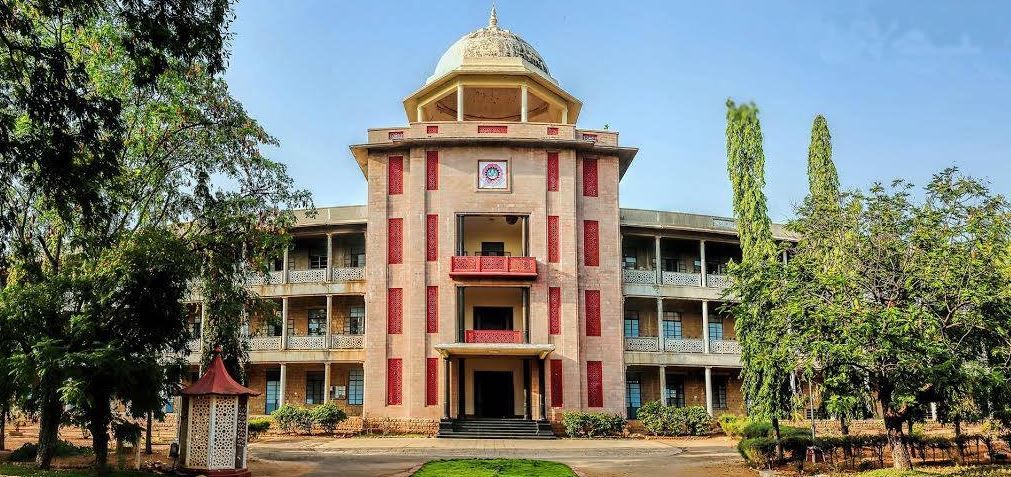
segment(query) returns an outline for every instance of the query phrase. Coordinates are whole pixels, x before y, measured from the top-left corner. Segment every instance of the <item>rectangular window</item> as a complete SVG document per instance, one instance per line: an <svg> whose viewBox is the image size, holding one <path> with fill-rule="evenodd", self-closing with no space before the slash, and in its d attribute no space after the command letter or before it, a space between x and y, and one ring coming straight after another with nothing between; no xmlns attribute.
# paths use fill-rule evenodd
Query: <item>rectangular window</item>
<svg viewBox="0 0 1011 477"><path fill-rule="evenodd" d="M433 406L438 404L438 358L433 357L429 358L426 358L426 406Z"/></svg>
<svg viewBox="0 0 1011 477"><path fill-rule="evenodd" d="M723 321L721 317L714 317L710 316L709 319L708 329L709 337L709 341L722 340L723 338Z"/></svg>
<svg viewBox="0 0 1011 477"><path fill-rule="evenodd" d="M599 223L595 220L584 220L583 232L584 262L584 266L599 266Z"/></svg>
<svg viewBox="0 0 1011 477"><path fill-rule="evenodd" d="M668 339L676 339L680 340L683 336L682 331L682 324L680 312L672 311L663 311L663 329L664 337Z"/></svg>
<svg viewBox="0 0 1011 477"><path fill-rule="evenodd" d="M602 361L587 361L587 385L588 389L587 404L588 407L603 407L603 396Z"/></svg>
<svg viewBox="0 0 1011 477"><path fill-rule="evenodd" d="M642 401L640 377L638 374L629 374L626 379L626 400L628 419L636 419L638 409L642 406Z"/></svg>
<svg viewBox="0 0 1011 477"><path fill-rule="evenodd" d="M588 197L598 197L598 167L597 159L585 159L582 161L583 167L583 196Z"/></svg>
<svg viewBox="0 0 1011 477"><path fill-rule="evenodd" d="M362 368L351 368L349 372L347 396L347 405L363 405L364 389L364 373Z"/></svg>
<svg viewBox="0 0 1011 477"><path fill-rule="evenodd" d="M403 218L390 218L388 221L388 264L398 264L402 263L403 222Z"/></svg>
<svg viewBox="0 0 1011 477"><path fill-rule="evenodd" d="M547 234L548 256L549 263L556 263L560 261L559 238L560 231L559 228L559 216L547 216Z"/></svg>
<svg viewBox="0 0 1011 477"><path fill-rule="evenodd" d="M306 372L305 383L305 404L310 405L323 403L324 383L323 373L319 372Z"/></svg>
<svg viewBox="0 0 1011 477"><path fill-rule="evenodd" d="M438 333L438 320L439 316L438 309L438 286L428 286L426 290L426 333Z"/></svg>
<svg viewBox="0 0 1011 477"><path fill-rule="evenodd" d="M713 400L713 405L714 409L719 409L724 410L728 409L727 394L727 379L724 377L713 377L713 389L714 393Z"/></svg>
<svg viewBox="0 0 1011 477"><path fill-rule="evenodd" d="M402 156L391 156L388 160L388 191L389 195L397 195L403 193L403 178L404 164Z"/></svg>
<svg viewBox="0 0 1011 477"><path fill-rule="evenodd" d="M344 324L343 334L358 335L364 334L365 318L365 307L361 305L352 305L348 310L348 314Z"/></svg>
<svg viewBox="0 0 1011 477"><path fill-rule="evenodd" d="M364 267L366 263L364 246L352 246L346 254L344 262L346 267Z"/></svg>
<svg viewBox="0 0 1011 477"><path fill-rule="evenodd" d="M584 302L585 310L585 324L587 336L600 336L601 331L600 312L600 294L599 290L585 290L585 298Z"/></svg>
<svg viewBox="0 0 1011 477"><path fill-rule="evenodd" d="M624 320L624 337L629 338L634 338L639 337L639 315L637 310L626 310Z"/></svg>
<svg viewBox="0 0 1011 477"><path fill-rule="evenodd" d="M328 260L326 254L326 250L325 249L321 250L309 250L309 269L322 269L327 268L328 264Z"/></svg>
<svg viewBox="0 0 1011 477"><path fill-rule="evenodd" d="M555 335L560 334L561 321L561 315L560 311L561 304L560 287L549 287L549 335Z"/></svg>
<svg viewBox="0 0 1011 477"><path fill-rule="evenodd" d="M426 151L426 190L438 190L439 186L439 155L438 151Z"/></svg>
<svg viewBox="0 0 1011 477"><path fill-rule="evenodd" d="M276 369L269 369L266 371L265 394L265 414L269 414L279 407L280 385L280 368Z"/></svg>
<svg viewBox="0 0 1011 477"><path fill-rule="evenodd" d="M402 360L399 358L388 358L387 380L387 405L400 405L402 402Z"/></svg>
<svg viewBox="0 0 1011 477"><path fill-rule="evenodd" d="M550 359L550 380L551 406L555 408L562 407L563 405L563 378L562 363L561 359Z"/></svg>
<svg viewBox="0 0 1011 477"><path fill-rule="evenodd" d="M559 156L558 152L547 152L547 191L559 191Z"/></svg>
<svg viewBox="0 0 1011 477"><path fill-rule="evenodd" d="M308 316L307 334L311 336L322 336L326 334L326 310L323 308L314 308L308 310L307 314Z"/></svg>
<svg viewBox="0 0 1011 477"><path fill-rule="evenodd" d="M685 407L685 398L683 378L668 376L666 384L667 387L666 391L669 405L677 407Z"/></svg>
<svg viewBox="0 0 1011 477"><path fill-rule="evenodd" d="M623 257L622 263L624 269L634 270L638 269L638 261L637 256L633 253L626 251Z"/></svg>
<svg viewBox="0 0 1011 477"><path fill-rule="evenodd" d="M388 291L388 311L387 330L388 334L398 334L402 333L402 322L403 292L402 288L390 288Z"/></svg>

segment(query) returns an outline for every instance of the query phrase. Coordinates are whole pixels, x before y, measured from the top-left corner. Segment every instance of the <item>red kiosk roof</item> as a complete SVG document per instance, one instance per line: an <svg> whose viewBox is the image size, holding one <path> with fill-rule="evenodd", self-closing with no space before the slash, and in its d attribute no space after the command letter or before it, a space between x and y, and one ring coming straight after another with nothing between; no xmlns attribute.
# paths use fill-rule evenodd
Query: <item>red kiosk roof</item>
<svg viewBox="0 0 1011 477"><path fill-rule="evenodd" d="M200 379L191 385L181 390L180 393L184 395L239 395L256 396L261 393L252 390L241 385L232 378L227 371L220 356L220 352L216 350L215 355L209 367Z"/></svg>

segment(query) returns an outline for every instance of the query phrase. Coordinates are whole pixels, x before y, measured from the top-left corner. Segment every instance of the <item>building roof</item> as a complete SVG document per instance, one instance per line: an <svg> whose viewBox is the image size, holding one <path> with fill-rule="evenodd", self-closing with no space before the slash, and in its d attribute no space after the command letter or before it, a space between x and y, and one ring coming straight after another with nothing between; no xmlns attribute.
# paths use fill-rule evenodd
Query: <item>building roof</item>
<svg viewBox="0 0 1011 477"><path fill-rule="evenodd" d="M447 49L438 62L433 75L427 79L426 85L459 68L469 59L512 58L518 58L529 64L534 70L545 78L556 83L549 73L546 63L540 55L531 45L518 35L508 30L500 28L498 24L496 9L492 7L488 25L463 36Z"/></svg>
<svg viewBox="0 0 1011 477"><path fill-rule="evenodd" d="M220 356L220 347L215 349L215 354L209 367L202 377L196 382L180 391L182 395L229 395L234 396L238 395L255 396L259 395L260 393L245 387L234 380L227 371Z"/></svg>

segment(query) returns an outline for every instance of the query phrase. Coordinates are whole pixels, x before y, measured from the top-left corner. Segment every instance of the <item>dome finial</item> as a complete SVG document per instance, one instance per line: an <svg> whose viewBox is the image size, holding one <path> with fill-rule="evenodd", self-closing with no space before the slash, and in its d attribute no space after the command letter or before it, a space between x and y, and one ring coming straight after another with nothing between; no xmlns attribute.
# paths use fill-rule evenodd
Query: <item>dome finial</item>
<svg viewBox="0 0 1011 477"><path fill-rule="evenodd" d="M496 8L494 2L493 2L489 19L488 26L490 28L498 28L498 22Z"/></svg>

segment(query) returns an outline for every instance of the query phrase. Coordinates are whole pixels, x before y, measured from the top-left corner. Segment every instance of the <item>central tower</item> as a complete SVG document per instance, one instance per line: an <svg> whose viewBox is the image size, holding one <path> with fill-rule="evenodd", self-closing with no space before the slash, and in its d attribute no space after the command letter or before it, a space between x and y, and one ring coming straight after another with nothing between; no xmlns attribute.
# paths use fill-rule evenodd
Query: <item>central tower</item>
<svg viewBox="0 0 1011 477"><path fill-rule="evenodd" d="M618 146L617 132L576 129L581 102L560 87L540 54L521 37L499 26L494 8L487 26L464 35L445 52L425 84L403 101L409 125L369 130L367 143L350 147L368 181L367 294L365 417L441 421L443 432L459 431L459 424L478 417L542 422L541 430L564 409L606 410L624 415L624 384L618 183L637 150Z"/></svg>

